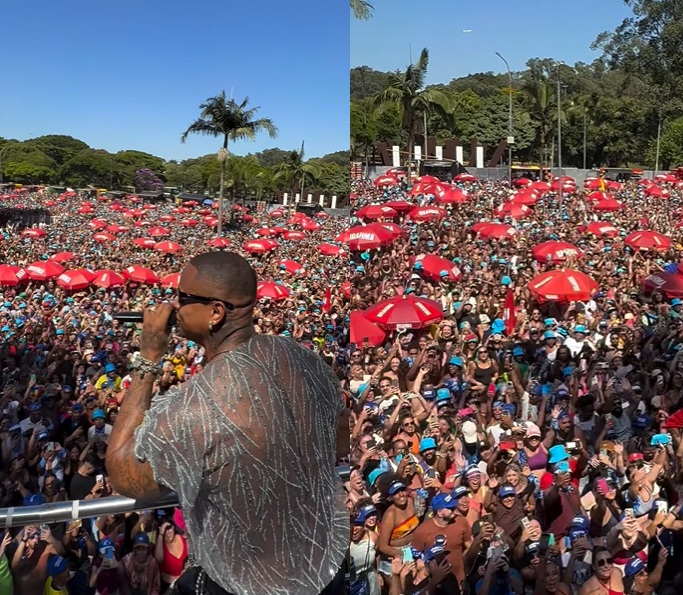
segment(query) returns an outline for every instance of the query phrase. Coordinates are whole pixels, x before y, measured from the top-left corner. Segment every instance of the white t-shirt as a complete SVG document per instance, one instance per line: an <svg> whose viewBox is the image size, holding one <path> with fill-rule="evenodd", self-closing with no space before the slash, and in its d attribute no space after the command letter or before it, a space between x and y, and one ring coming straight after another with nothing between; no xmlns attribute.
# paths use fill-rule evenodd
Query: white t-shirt
<svg viewBox="0 0 683 595"><path fill-rule="evenodd" d="M112 430L112 426L106 422L100 433L104 433L107 437L111 434ZM88 433L88 439L91 440L96 436L97 429L94 425L89 428Z"/></svg>

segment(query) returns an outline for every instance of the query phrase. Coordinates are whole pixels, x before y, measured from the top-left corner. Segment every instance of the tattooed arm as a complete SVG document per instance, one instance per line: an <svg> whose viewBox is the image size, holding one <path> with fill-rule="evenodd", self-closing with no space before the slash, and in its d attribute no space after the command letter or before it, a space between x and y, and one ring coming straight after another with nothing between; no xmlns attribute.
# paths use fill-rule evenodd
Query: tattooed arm
<svg viewBox="0 0 683 595"><path fill-rule="evenodd" d="M155 481L153 472L150 464L139 460L135 454L135 432L142 422L146 411L150 408L154 378L151 373L147 373L142 380L137 374L133 379L130 387L126 394L109 439L109 445L107 451L106 463L113 489L118 493L131 498L142 499L152 498L168 492L169 490Z"/></svg>

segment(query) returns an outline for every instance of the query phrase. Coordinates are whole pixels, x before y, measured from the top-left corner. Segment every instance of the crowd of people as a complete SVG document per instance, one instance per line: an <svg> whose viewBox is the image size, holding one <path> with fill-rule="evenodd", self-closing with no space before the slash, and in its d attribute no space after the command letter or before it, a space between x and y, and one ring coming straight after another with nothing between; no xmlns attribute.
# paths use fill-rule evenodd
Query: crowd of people
<svg viewBox="0 0 683 595"><path fill-rule="evenodd" d="M41 191L3 194L0 208L49 209L51 222L33 229L10 224L1 231L0 291L1 375L0 396L0 508L30 506L73 500L99 499L113 493L107 474L106 457L109 437L132 377L131 365L139 353L140 324L118 321L113 314L184 299L177 291L177 274L193 255L222 248L243 254L256 270L260 283L254 321L258 333L290 337L321 356L341 380L345 378L350 328L348 262L338 256L344 249L334 238L348 226L348 219L321 214L309 217L286 207L255 212L238 206L236 220L221 238L216 238L216 211L209 205L163 201L146 204L133 196L117 199L103 195L88 199L73 191L52 197ZM165 593L192 559L192 546L180 508L164 508L48 524L19 527L12 522L0 540L0 595L66 594L71 595L156 595ZM200 373L206 361L203 348L174 334L153 391L160 394Z"/></svg>
<svg viewBox="0 0 683 595"><path fill-rule="evenodd" d="M348 385L352 404L351 474L346 493L351 522L352 593L378 595L453 593L568 595L674 594L683 590L683 476L682 472L683 304L671 289L683 251L680 239L682 192L674 176L663 176L655 182L634 178L622 184L597 178L578 184L566 178L552 182L480 181L466 174L444 182L426 177L408 182L404 172L396 171L377 179L354 182L351 230L352 323Z"/></svg>

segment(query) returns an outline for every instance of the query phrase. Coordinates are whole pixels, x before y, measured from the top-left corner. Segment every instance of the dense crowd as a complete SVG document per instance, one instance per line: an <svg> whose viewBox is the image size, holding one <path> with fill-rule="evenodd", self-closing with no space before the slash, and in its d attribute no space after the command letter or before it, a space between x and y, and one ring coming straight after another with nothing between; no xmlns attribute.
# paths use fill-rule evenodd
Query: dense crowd
<svg viewBox="0 0 683 595"><path fill-rule="evenodd" d="M682 476L683 305L675 290L683 246L679 245L682 197L677 179L663 175L656 183L632 179L622 185L597 178L578 185L568 178L548 184L539 181L489 182L461 174L452 183L422 178L410 185L399 171L383 177L355 182L350 240L353 293L349 386L353 406L351 476L347 488L352 527L352 593L382 594L448 593L602 595L679 593L683 587L683 521Z"/></svg>
<svg viewBox="0 0 683 595"><path fill-rule="evenodd" d="M107 441L131 378L130 363L139 355L140 324L118 322L113 313L184 298L177 294L177 274L194 254L224 248L245 255L256 270L260 284L254 322L259 333L288 336L320 354L342 380L345 375L349 335L347 267L334 238L348 226L348 218L322 216L308 217L283 207L271 212L251 212L239 206L235 223L228 226L224 238L216 240L216 211L209 205L161 201L146 205L134 196L118 200L104 196L88 199L71 192L51 197L41 192L3 195L0 208L50 209L52 223L29 230L11 224L1 231L0 294L1 369L0 404L0 507L18 507L71 500L96 499L112 494L106 467ZM68 522L6 529L0 543L0 594L30 595L45 594L155 595L165 593L192 557L192 545L180 509L172 508L105 516ZM174 335L154 390L159 394L201 372L206 359L203 348L185 339Z"/></svg>

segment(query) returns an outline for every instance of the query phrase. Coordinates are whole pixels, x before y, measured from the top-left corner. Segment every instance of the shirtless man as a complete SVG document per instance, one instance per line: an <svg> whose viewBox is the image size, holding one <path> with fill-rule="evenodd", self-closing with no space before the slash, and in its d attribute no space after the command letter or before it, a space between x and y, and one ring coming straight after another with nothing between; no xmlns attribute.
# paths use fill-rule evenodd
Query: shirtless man
<svg viewBox="0 0 683 595"><path fill-rule="evenodd" d="M17 537L18 544L12 558L11 567L15 582L14 595L34 595L42 592L48 576L47 569L47 562L51 554L64 555L64 548L62 543L54 538L49 528L39 529L32 525L24 527Z"/></svg>

